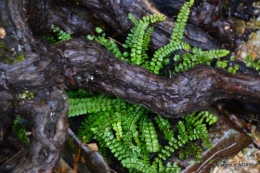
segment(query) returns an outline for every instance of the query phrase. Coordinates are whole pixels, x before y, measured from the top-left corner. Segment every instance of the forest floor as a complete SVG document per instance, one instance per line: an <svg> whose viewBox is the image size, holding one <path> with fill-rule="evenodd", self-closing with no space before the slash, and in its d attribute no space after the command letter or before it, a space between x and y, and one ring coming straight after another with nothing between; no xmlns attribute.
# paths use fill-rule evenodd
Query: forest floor
<svg viewBox="0 0 260 173"><path fill-rule="evenodd" d="M254 144L250 144L249 146L242 151L241 151L234 156L229 158L225 158L215 167L211 169L210 173L260 173L260 149L256 148ZM253 18L248 22L244 22L244 24L242 20L242 25L239 26L241 31L245 30L245 28L251 29L255 31L250 34L249 37L248 41L243 43L237 48L235 52L236 56L235 57L240 60L245 61L247 55L251 55L255 60L260 60L260 17L257 18ZM256 9L255 13L260 15L260 2L259 2L255 4Z"/></svg>

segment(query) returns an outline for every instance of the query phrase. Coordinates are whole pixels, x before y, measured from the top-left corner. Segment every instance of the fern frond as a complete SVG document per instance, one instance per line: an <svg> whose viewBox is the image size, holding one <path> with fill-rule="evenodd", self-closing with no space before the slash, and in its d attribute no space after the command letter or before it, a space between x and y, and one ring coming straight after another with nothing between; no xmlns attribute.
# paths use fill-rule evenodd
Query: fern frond
<svg viewBox="0 0 260 173"><path fill-rule="evenodd" d="M121 140L122 136L123 138L122 126L120 121L117 122L113 124L112 125L112 126L116 133L116 138L118 141Z"/></svg>
<svg viewBox="0 0 260 173"><path fill-rule="evenodd" d="M125 59L117 44L114 40L115 39L109 38L105 38L105 36L103 35L101 36L95 37L95 41L96 41L103 45L116 57L122 60L124 60Z"/></svg>
<svg viewBox="0 0 260 173"><path fill-rule="evenodd" d="M145 116L146 112L146 111L143 107L135 105L132 105L131 109L129 109L129 114L123 123L123 127L125 131L125 132L129 132L131 136L134 140L136 144L136 145L140 147L142 145L140 140L139 137L139 131L137 129L137 122L141 117Z"/></svg>
<svg viewBox="0 0 260 173"><path fill-rule="evenodd" d="M151 37L154 27L152 26L147 29L143 39L142 50L142 58L144 59L148 58L148 56L146 52L147 50L148 52L148 48L150 41Z"/></svg>
<svg viewBox="0 0 260 173"><path fill-rule="evenodd" d="M138 20L130 13L129 12L128 17L134 24L135 25L139 24L138 23Z"/></svg>
<svg viewBox="0 0 260 173"><path fill-rule="evenodd" d="M185 116L185 123L187 124L186 126L190 128L186 130L189 135L190 140L201 138L207 148L210 148L212 144L211 145L210 139L206 126L205 122L208 124L212 124L216 122L217 121L217 117L216 117L211 113L208 111L202 111L198 113L199 114L193 113L187 116Z"/></svg>
<svg viewBox="0 0 260 173"><path fill-rule="evenodd" d="M200 162L202 157L202 147L195 143L191 142L187 143L187 144L184 149L181 150L179 155L181 160L187 159L192 157L196 159L197 162Z"/></svg>
<svg viewBox="0 0 260 173"><path fill-rule="evenodd" d="M190 7L193 5L194 1L195 0L191 0L188 2L184 3L184 4L181 9L179 13L178 14L176 22L175 20L175 24L171 37L170 44L175 43L173 44L177 44L181 42L183 35L184 31L188 18L190 11Z"/></svg>
<svg viewBox="0 0 260 173"><path fill-rule="evenodd" d="M108 111L125 105L125 102L120 99L115 99L103 94L101 94L88 98L69 98L68 101L70 106L69 109L69 117L71 117L81 115L88 113L94 113L102 111Z"/></svg>
<svg viewBox="0 0 260 173"><path fill-rule="evenodd" d="M143 117L142 126L142 135L144 139L147 151L150 152L156 152L158 151L160 147L157 136L153 123L147 118L145 117Z"/></svg>
<svg viewBox="0 0 260 173"><path fill-rule="evenodd" d="M165 16L154 14L146 16L145 16L141 19L137 21L135 20L134 19L135 27L131 29L130 33L128 36L124 45L125 47L129 47L131 49L130 54L130 61L131 63L139 65L143 63L144 62L144 58L148 57L147 56L145 52L147 48L149 43L148 40L150 38L153 28L149 29L146 28L152 23L153 23L166 20L165 19ZM132 20L132 16L130 14L130 16Z"/></svg>
<svg viewBox="0 0 260 173"><path fill-rule="evenodd" d="M107 129L102 133L101 133L96 137L99 138L103 141L107 148L109 148L114 155L114 156L118 158L118 160L122 160L131 156L131 153L127 152L127 146L123 145L123 143L116 140L114 135L110 129L109 128L105 128Z"/></svg>
<svg viewBox="0 0 260 173"><path fill-rule="evenodd" d="M72 99L70 98L85 98L90 97L94 95L94 93L88 92L86 90L82 89L77 89L79 90L74 90L66 91L66 96L67 94L68 98Z"/></svg>
<svg viewBox="0 0 260 173"><path fill-rule="evenodd" d="M144 62L144 59L142 59L142 55L143 53L142 48L143 42L143 38L145 34L145 30L148 26L149 24L145 22L139 22L136 32L139 34L134 34L135 37L132 38L132 42L131 42L129 47L131 48L130 59L131 57L130 61L131 63L139 65Z"/></svg>
<svg viewBox="0 0 260 173"><path fill-rule="evenodd" d="M88 117L82 124L79 130L79 136L85 142L94 137L98 142L101 148L108 148L120 162L124 167L128 168L130 172L149 172L153 173L162 172L180 172L180 169L176 163L166 162L175 150L182 149L186 146L191 146L193 140L201 139L206 147L211 147L209 136L206 126L212 124L218 120L209 112L205 111L190 114L177 124L177 137L172 130L169 121L159 116L154 118L160 130L164 133L164 138L168 140L168 144L162 147L159 143L154 123L146 117L147 110L143 107L127 103L121 99L113 98L100 94L85 95L78 98L72 94L69 98L70 110L70 116L74 116L88 113ZM151 60L148 58L147 51L153 29L152 23L165 20L165 16L153 15L145 16L141 19L137 20L133 15L129 14L129 18L134 24L124 44L119 48L114 40L105 38L105 33L97 37L92 36L88 39L94 40L102 44L117 57L123 60L146 68L156 74L160 74L160 70L173 58L174 64L173 72L185 71L198 64L209 64L212 59L223 57L229 53L225 50L219 50L203 51L196 47L191 49L190 45L181 41L186 23L189 15L189 10L193 3L193 0L185 3L180 12L175 23L175 27L171 36L170 43L162 47L155 52ZM196 158L200 158L198 151L196 152L197 147L193 147L189 152L194 153ZM158 151L158 154L151 163L150 154ZM183 52L186 54L173 56L174 52ZM103 32L99 28L98 33Z"/></svg>
<svg viewBox="0 0 260 173"><path fill-rule="evenodd" d="M159 129L163 132L164 136L168 141L174 136L173 134L173 130L171 128L170 124L168 120L163 118L163 117L159 115L155 117L155 121L157 122Z"/></svg>
<svg viewBox="0 0 260 173"><path fill-rule="evenodd" d="M220 58L225 56L230 53L228 52L230 51L223 49L206 51L202 51L200 48L194 47L191 51L190 53L187 53L182 56L182 58L174 59L176 65L175 66L173 70L173 73L183 72L188 70L196 65L201 64L205 64L210 65L211 61L216 58ZM180 54L175 56L179 56L180 58ZM188 46L187 48L189 48Z"/></svg>

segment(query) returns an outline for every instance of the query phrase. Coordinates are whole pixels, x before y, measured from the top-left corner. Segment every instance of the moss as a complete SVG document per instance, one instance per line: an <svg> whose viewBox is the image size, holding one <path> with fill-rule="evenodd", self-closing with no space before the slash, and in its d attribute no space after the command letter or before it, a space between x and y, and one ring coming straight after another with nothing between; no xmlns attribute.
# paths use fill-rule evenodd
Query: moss
<svg viewBox="0 0 260 173"><path fill-rule="evenodd" d="M11 26L11 23L9 22L1 21L0 23L0 27L6 27Z"/></svg>
<svg viewBox="0 0 260 173"><path fill-rule="evenodd" d="M25 57L23 54L21 54L17 56L12 62L13 63L15 63L23 61Z"/></svg>
<svg viewBox="0 0 260 173"><path fill-rule="evenodd" d="M27 91L24 91L18 94L18 97L21 99L26 100L30 100L34 98L35 91L31 91L25 90Z"/></svg>
<svg viewBox="0 0 260 173"><path fill-rule="evenodd" d="M19 123L24 119L22 118L18 115L17 116L15 120L14 119L14 124L12 126L12 131L17 134L18 138L24 143L27 145L29 145L29 141L27 137L25 131L26 133L25 126Z"/></svg>
<svg viewBox="0 0 260 173"><path fill-rule="evenodd" d="M25 127L22 125L18 124L14 124L12 127L13 132L15 132L20 140L27 145L29 145L29 141L26 135L25 131Z"/></svg>
<svg viewBox="0 0 260 173"><path fill-rule="evenodd" d="M9 56L5 56L9 53L3 51L2 52L0 47L0 56L1 60L0 61L5 63L8 64L12 64L23 61L25 58L24 54L19 54L14 57Z"/></svg>
<svg viewBox="0 0 260 173"><path fill-rule="evenodd" d="M11 48L6 45L4 41L0 41L0 61L5 63L7 64L11 64L19 62L24 60L25 59L25 55L21 53L17 53L15 54L15 52ZM15 55L13 55L14 53Z"/></svg>
<svg viewBox="0 0 260 173"><path fill-rule="evenodd" d="M4 42L2 41L0 41L0 48L4 48Z"/></svg>

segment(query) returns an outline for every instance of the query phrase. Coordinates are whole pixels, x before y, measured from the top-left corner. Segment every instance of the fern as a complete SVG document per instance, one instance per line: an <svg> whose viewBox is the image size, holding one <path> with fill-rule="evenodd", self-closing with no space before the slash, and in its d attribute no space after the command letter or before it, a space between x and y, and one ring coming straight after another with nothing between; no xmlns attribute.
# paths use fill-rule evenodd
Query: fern
<svg viewBox="0 0 260 173"><path fill-rule="evenodd" d="M171 128L169 121L163 118L159 115L155 117L155 120L158 125L159 129L163 132L164 136L168 141L174 136L173 134L173 130Z"/></svg>
<svg viewBox="0 0 260 173"><path fill-rule="evenodd" d="M55 44L57 41L54 36L50 35L43 35L42 38L46 41L51 44Z"/></svg>
<svg viewBox="0 0 260 173"><path fill-rule="evenodd" d="M195 0L191 0L188 2L184 3L184 4L181 9L177 17L177 20L175 22L175 26L173 32L171 36L171 39L170 44L174 44L176 45L180 43L182 39L184 31L188 18L190 11L190 7L193 5L194 1Z"/></svg>
<svg viewBox="0 0 260 173"><path fill-rule="evenodd" d="M98 95L93 95L92 97L82 98L70 98L68 99L69 105L69 117L71 117L81 115L88 113L93 113L97 112L104 111L108 110L109 111L113 109L124 105L126 103L119 99L117 99L111 98L104 94L100 94Z"/></svg>
<svg viewBox="0 0 260 173"><path fill-rule="evenodd" d="M121 121L119 121L113 124L112 125L113 128L116 133L116 138L119 142L123 136L122 128L122 124Z"/></svg>
<svg viewBox="0 0 260 173"><path fill-rule="evenodd" d="M175 73L186 71L195 66L199 64L204 64L211 65L211 61L216 58L220 58L226 56L230 52L224 49L217 50L203 51L199 48L195 47L190 51L182 55L175 55L173 58L175 64L176 64L172 72ZM188 50L186 47L186 51Z"/></svg>
<svg viewBox="0 0 260 173"><path fill-rule="evenodd" d="M130 54L130 62L134 64L140 65L144 63L144 60L143 55L145 55L145 52L149 43L150 38L153 28L154 27L150 27L146 32L146 30L149 24L154 23L160 21L164 21L165 19L165 17L160 15L152 14L154 15L145 16L141 19L137 21L137 25L132 29L131 28L131 32L128 36L126 40L125 47L129 47L131 49Z"/></svg>
<svg viewBox="0 0 260 173"><path fill-rule="evenodd" d="M153 124L147 117L143 117L143 119L141 127L142 135L144 139L146 147L146 150L149 152L157 152L159 150L160 146L158 142L158 138Z"/></svg>
<svg viewBox="0 0 260 173"><path fill-rule="evenodd" d="M69 99L78 98L85 98L90 97L94 95L94 93L88 92L86 90L82 89L77 89L79 90L74 90L66 91L66 95L67 95Z"/></svg>
<svg viewBox="0 0 260 173"><path fill-rule="evenodd" d="M149 111L142 107L128 103L120 99L111 97L101 94L86 93L80 90L78 94L68 93L69 97L70 111L69 115L74 116L88 113L87 119L83 122L79 129L79 138L86 142L93 138L97 140L101 149L108 148L120 162L124 168L128 168L130 172L180 172L181 170L175 162L172 163L170 157L177 150L185 151L185 146L192 146L188 153L182 152L180 157L183 158L192 155L199 161L201 157L200 152L203 149L193 143L200 138L206 148L211 148L211 144L208 132L206 126L216 122L217 118L208 111L203 111L185 116L176 126L177 131L174 132L171 128L169 121L163 118L159 115L155 117L154 121L146 116ZM102 29L97 27L95 30L98 36L88 35L88 40L94 40L102 44L116 56L120 59L146 68L156 74L162 75L161 71L172 59L175 65L171 72L175 73L187 70L198 64L209 64L214 59L226 56L229 52L226 50L216 50L204 51L196 47L192 48L189 44L182 42L183 33L188 17L190 8L195 1L191 0L184 4L177 18L170 42L156 51L150 60L147 52L153 28L152 23L166 20L164 16L156 15L150 15L138 20L133 15L129 14L129 18L134 24L134 25L127 37L125 43L118 46L117 42L111 38L105 38L105 33L102 33ZM159 143L156 127L158 127L168 143L163 145ZM150 159L151 153L154 153L154 158ZM184 54L174 54L180 52Z"/></svg>
<svg viewBox="0 0 260 173"><path fill-rule="evenodd" d="M68 33L64 31L60 28L56 26L55 27L52 23L51 26L51 28L54 33L57 33L58 39L61 41L65 41L73 39L71 37L71 35L73 33Z"/></svg>
<svg viewBox="0 0 260 173"><path fill-rule="evenodd" d="M167 64L168 63L164 63L170 60L166 59L171 53L177 50L184 49L187 51L190 50L190 46L188 44L181 41L183 36L184 31L190 10L190 7L193 5L194 1L195 0L189 0L191 1L185 3L182 7L177 17L177 20L175 21L175 25L171 36L170 43L162 47L155 52L153 56L152 60L150 64L150 70L154 72L155 74L159 74L160 70L163 66Z"/></svg>
<svg viewBox="0 0 260 173"><path fill-rule="evenodd" d="M12 126L12 130L15 134L16 132L16 134L21 141L27 145L29 145L29 141L26 135L25 126L19 123L24 119L22 118L18 115L17 115Z"/></svg>
<svg viewBox="0 0 260 173"><path fill-rule="evenodd" d="M43 35L42 38L46 41L51 44L54 44L59 41L67 41L72 39L71 34L73 33L68 33L60 28L61 27L56 26L52 24L51 25L51 29L55 36L51 35L52 34Z"/></svg>
<svg viewBox="0 0 260 173"><path fill-rule="evenodd" d="M253 60L253 57L249 55L247 55L245 61L246 59L246 66L249 67L253 68L258 71L260 70L260 60L256 61L257 60Z"/></svg>
<svg viewBox="0 0 260 173"><path fill-rule="evenodd" d="M120 50L118 46L112 38L106 39L102 38L104 37L98 37L96 41L104 45L109 50L117 57L122 60L124 60L124 57Z"/></svg>
<svg viewBox="0 0 260 173"><path fill-rule="evenodd" d="M199 161L201 157L201 152L197 152L196 152L198 148L200 148L200 150L198 151L201 151L201 147L194 147L192 141L193 141L197 139L202 139L203 142L206 148L211 148L212 146L209 135L207 130L206 125L207 124L216 122L217 120L215 116L208 111L203 111L197 114L193 113L186 116L185 115L184 121L179 121L177 126L178 134L176 139L176 137L172 137L168 139L168 145L164 146L160 151L158 155L159 159L165 160L176 150L182 148L180 147L188 148L184 146L186 145L190 146L192 145L194 150L190 150L191 154L195 157L197 161ZM158 162L161 160L154 160ZM203 124L205 120L206 124ZM183 155L182 158L184 157Z"/></svg>
<svg viewBox="0 0 260 173"><path fill-rule="evenodd" d="M189 138L193 140L196 139L201 138L207 148L210 148L212 144L211 145L210 139L206 126L206 124L212 124L216 122L217 121L217 117L216 117L208 111L202 111L195 116L195 113L189 115L184 118L187 125L187 127L190 127L187 130L189 134ZM207 123L204 123L203 124L204 120Z"/></svg>
<svg viewBox="0 0 260 173"><path fill-rule="evenodd" d="M98 109L95 113L90 111L88 118L83 122L79 129L79 136L84 142L88 142L92 138L96 139L99 143L101 149L108 148L121 163L124 167L129 169L132 172L159 172L180 172L180 169L176 163L165 162L171 155L174 151L191 144L188 143L197 139L202 139L206 147L211 147L211 144L209 140L209 136L206 128L206 124L213 123L218 120L208 111L204 111L197 114L193 113L185 117L183 121L178 121L177 128L178 135L175 137L170 129L170 125L168 121L160 116L155 118L159 128L164 132L164 136L168 141L168 145L162 146L159 143L154 122L149 119L146 115L147 110L140 106L127 103L122 100L98 94L91 95L85 94L86 97L96 97L101 101L93 101L96 103L103 103L103 109ZM159 152L157 156L151 164L150 162L150 153L155 153ZM110 108L111 99L119 100L115 107ZM195 156L198 161L200 157L199 153L192 150L194 156ZM197 149L195 146L193 149Z"/></svg>
<svg viewBox="0 0 260 173"><path fill-rule="evenodd" d="M220 58L225 56L230 52L224 49L218 50L203 51L196 47L191 49L191 46L180 39L182 39L185 27L188 17L190 9L194 2L194 0L190 0L184 4L177 17L174 28L172 33L170 42L166 45L155 51L151 59L148 58L147 52L150 39L153 30L153 26L148 26L156 22L165 21L165 17L160 15L155 14L151 15L145 16L141 19L137 20L132 14L129 14L129 19L133 22L135 26L131 29L128 35L124 44L122 44L122 50L118 47L115 41L111 38L106 38L104 33L97 37L90 35L87 36L88 39L93 40L93 39L102 44L109 50L117 57L122 60L144 67L152 72L156 74L160 74L161 69L167 65L170 61L169 56L175 51L180 50L184 50L186 53L180 58L174 58L175 66L170 73L177 73L182 71L186 71L196 65L201 64L206 64L210 65L210 61L216 58ZM101 28L98 33L101 34ZM229 71L232 69L230 67Z"/></svg>
<svg viewBox="0 0 260 173"><path fill-rule="evenodd" d="M184 160L185 159L192 158L190 157L196 158L194 159L198 162L200 162L202 158L201 152L202 153L203 150L202 147L197 144L192 142L188 142L185 147L185 148L182 149L179 154L180 159Z"/></svg>

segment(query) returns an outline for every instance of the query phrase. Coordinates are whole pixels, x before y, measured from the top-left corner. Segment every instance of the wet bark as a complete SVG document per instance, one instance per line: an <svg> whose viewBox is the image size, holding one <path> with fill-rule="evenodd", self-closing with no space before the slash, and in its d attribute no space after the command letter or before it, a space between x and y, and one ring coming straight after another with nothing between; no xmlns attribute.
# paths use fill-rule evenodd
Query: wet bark
<svg viewBox="0 0 260 173"><path fill-rule="evenodd" d="M260 78L258 75L232 75L221 69L201 65L192 69L187 72L174 75L169 79L162 78L152 74L146 70L134 65L131 65L114 58L110 52L101 48L97 43L89 42L85 42L81 40L76 40L63 44L62 50L63 55L69 67L65 73L66 79L66 85L70 88L84 88L90 91L95 91L102 92L122 98L132 103L136 103L142 105L155 112L169 118L179 117L195 111L207 109L213 103L218 100L226 98L231 98L244 100L250 100L259 103L260 86L259 88ZM80 66L76 64L81 64Z"/></svg>
<svg viewBox="0 0 260 173"><path fill-rule="evenodd" d="M196 67L187 72L178 74L169 79L159 77L140 67L120 61L102 46L98 44L76 36L92 32L97 23L107 28L111 28L117 32L129 29L132 25L127 18L129 11L135 16L140 17L148 13L159 13L149 1L77 1L65 2L55 1L27 1L1 0L0 7L0 46L0 90L0 106L1 114L13 115L18 114L28 119L32 124L32 139L29 151L11 172L51 172L55 167L60 157L66 138L68 127L67 119L68 107L67 99L64 92L65 88L70 89L84 88L89 91L102 92L122 98L132 103L142 105L149 109L166 117L171 118L179 117L195 111L207 109L216 101L225 98L230 98L253 102L260 103L260 76L251 74L232 75L222 70L206 66ZM219 48L219 44L206 34L190 25L186 28L184 40L192 45L206 49ZM73 31L75 39L66 42L53 45L49 45L37 37L43 33L48 32L51 23L60 26L68 32ZM155 31L152 37L151 49L155 49L167 43L174 23L170 18L164 23L155 25ZM26 58L19 63L14 60L21 56Z"/></svg>

